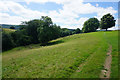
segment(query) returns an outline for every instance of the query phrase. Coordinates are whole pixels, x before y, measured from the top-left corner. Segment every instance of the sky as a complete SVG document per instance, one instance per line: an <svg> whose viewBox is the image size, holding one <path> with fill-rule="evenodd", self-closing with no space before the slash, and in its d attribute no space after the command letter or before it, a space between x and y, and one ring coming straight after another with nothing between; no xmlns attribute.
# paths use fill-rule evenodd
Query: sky
<svg viewBox="0 0 120 80"><path fill-rule="evenodd" d="M53 23L54 23L62 27L63 28L75 29L78 28L82 29L84 22L90 18L94 18L92 17L98 18L99 21L101 17L102 19L102 16L108 13L111 13L115 18L116 22L116 26L109 29L118 29L118 0L109 0L109 2L105 0L103 1L104 0L99 1L99 0L94 1L94 2L89 0L89 2L84 0L21 0L23 1L17 0L0 0L0 24L13 24L17 25L21 24L21 21L27 21L35 19L40 19L42 15L43 16L50 16L48 17L52 18Z"/></svg>

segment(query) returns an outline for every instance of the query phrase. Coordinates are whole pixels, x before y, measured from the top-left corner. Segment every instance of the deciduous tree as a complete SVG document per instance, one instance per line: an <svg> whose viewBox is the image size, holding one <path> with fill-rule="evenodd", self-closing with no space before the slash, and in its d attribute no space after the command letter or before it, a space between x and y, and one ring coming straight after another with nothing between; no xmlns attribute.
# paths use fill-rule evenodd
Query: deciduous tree
<svg viewBox="0 0 120 80"><path fill-rule="evenodd" d="M96 18L90 18L89 20L85 21L84 25L83 26L82 31L86 33L89 32L95 32L96 30L97 28L98 30L99 24L99 20Z"/></svg>
<svg viewBox="0 0 120 80"><path fill-rule="evenodd" d="M109 13L105 15L101 18L100 25L101 30L102 29L106 29L107 32L107 29L112 27L115 26L115 21L117 21L113 19L115 18Z"/></svg>

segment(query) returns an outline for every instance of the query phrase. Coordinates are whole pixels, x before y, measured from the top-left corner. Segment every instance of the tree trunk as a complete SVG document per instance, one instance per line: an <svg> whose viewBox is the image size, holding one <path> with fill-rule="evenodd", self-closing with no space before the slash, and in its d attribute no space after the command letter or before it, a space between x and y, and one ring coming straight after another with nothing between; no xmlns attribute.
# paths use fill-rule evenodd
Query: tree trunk
<svg viewBox="0 0 120 80"><path fill-rule="evenodd" d="M106 30L107 32L107 29Z"/></svg>

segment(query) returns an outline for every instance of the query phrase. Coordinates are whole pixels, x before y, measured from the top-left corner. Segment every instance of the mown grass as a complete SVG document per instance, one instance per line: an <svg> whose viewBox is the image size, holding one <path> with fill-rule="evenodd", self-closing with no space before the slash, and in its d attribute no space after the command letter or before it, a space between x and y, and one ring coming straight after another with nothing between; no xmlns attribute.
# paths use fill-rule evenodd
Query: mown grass
<svg viewBox="0 0 120 80"><path fill-rule="evenodd" d="M2 46L1 48L2 44L1 46L2 42L2 29L0 27L0 79L2 79L2 48L1 50Z"/></svg>
<svg viewBox="0 0 120 80"><path fill-rule="evenodd" d="M87 59L85 63L81 64L80 65L78 68L79 69L75 71L71 76L71 78L99 78L102 68L103 70L103 65L105 60L108 47L108 44L106 43L104 37L103 39L104 35L103 32L99 33L101 32L93 34L100 37L96 39L99 39L100 41L98 47L94 53ZM95 47L97 47L96 45Z"/></svg>
<svg viewBox="0 0 120 80"><path fill-rule="evenodd" d="M106 35L106 39L109 44L112 45L112 59L111 72L111 78L118 78L118 31L114 31L112 32L107 32Z"/></svg>
<svg viewBox="0 0 120 80"><path fill-rule="evenodd" d="M104 37L104 32L93 32L95 33L77 34L62 38L57 39L52 41L46 46L42 46L35 48L28 49L30 48L24 49L25 48L17 50L17 48L12 50L8 51L2 53L3 65L2 72L3 70L3 78L66 78L70 77L85 78L98 78L101 70L103 68L104 60L105 62L106 53L108 49L108 44ZM81 69L80 73L76 71L79 69ZM109 34L109 32L105 32L107 33L108 36ZM81 68L78 66L83 65ZM113 34L116 32L110 32Z"/></svg>

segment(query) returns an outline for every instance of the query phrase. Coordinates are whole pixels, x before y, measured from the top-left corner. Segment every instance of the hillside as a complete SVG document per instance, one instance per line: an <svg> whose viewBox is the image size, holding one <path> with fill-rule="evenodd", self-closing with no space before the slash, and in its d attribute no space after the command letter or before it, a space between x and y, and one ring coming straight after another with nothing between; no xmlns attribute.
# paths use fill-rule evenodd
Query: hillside
<svg viewBox="0 0 120 80"><path fill-rule="evenodd" d="M2 25L2 28L8 28L8 29L12 26L16 27L15 28L15 29L19 29L20 26L19 25L15 25L7 24L0 24L1 27Z"/></svg>
<svg viewBox="0 0 120 80"><path fill-rule="evenodd" d="M7 33L15 32L17 30L14 29L2 28L2 31L5 31Z"/></svg>
<svg viewBox="0 0 120 80"><path fill-rule="evenodd" d="M77 34L61 38L51 41L48 46L41 46L34 48L35 44L32 48L23 49L24 47L19 48L15 48L13 49L2 53L2 57L3 65L2 63L3 78L99 78L101 72L104 68L103 66L105 62L105 60L108 55L105 54L109 51L108 50L110 45L112 46L112 54L111 52L112 58L111 75L111 78L117 78L118 76L118 45L118 32L116 31L108 31L106 32L97 32L81 34Z"/></svg>

